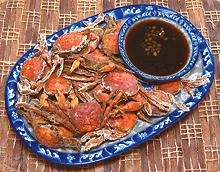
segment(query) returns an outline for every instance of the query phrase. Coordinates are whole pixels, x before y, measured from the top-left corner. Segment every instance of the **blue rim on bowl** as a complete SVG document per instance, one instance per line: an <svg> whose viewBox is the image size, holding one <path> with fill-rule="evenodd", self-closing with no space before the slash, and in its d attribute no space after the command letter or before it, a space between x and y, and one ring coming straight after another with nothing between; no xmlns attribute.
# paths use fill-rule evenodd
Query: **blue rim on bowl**
<svg viewBox="0 0 220 172"><path fill-rule="evenodd" d="M120 52L123 59L129 68L130 68L138 75L142 78L151 81L155 81L159 82L177 79L178 78L184 75L192 69L194 65L197 60L199 51L198 47L197 32L192 26L190 22L188 21L183 17L178 17L175 15L163 15L158 11L154 10L156 11L145 12L137 15L128 19L123 25L119 33L118 39L119 41L118 45L119 49ZM125 48L125 41L126 35L130 28L135 24L143 20L147 20L150 19L155 19L164 21L173 25L181 31L185 36L189 44L190 50L189 57L188 61L184 67L176 73L166 76L156 76L148 74L144 72L143 72L134 65L130 60L126 53Z"/></svg>

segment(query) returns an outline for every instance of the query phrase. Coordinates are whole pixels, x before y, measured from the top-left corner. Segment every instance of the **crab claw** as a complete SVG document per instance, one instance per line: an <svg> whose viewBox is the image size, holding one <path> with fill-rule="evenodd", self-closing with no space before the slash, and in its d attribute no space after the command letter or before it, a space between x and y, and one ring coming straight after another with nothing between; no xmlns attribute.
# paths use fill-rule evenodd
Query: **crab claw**
<svg viewBox="0 0 220 172"><path fill-rule="evenodd" d="M116 66L113 62L109 62L108 64L104 66L99 69L100 72L109 72L114 70Z"/></svg>
<svg viewBox="0 0 220 172"><path fill-rule="evenodd" d="M70 70L71 73L80 66L81 62L85 61L82 59L84 58L79 58L81 57L78 58L73 62L71 67Z"/></svg>

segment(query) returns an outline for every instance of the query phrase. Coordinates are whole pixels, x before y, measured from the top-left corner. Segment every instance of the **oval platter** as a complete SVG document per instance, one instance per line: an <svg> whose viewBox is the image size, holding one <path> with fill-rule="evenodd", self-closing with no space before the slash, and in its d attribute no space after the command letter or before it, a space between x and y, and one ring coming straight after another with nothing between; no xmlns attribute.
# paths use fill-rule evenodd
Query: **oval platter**
<svg viewBox="0 0 220 172"><path fill-rule="evenodd" d="M153 124L144 129L126 137L118 141L88 152L65 152L55 149L51 149L40 144L33 136L27 126L23 118L18 114L16 112L15 104L18 97L17 86L17 82L19 82L19 75L23 62L28 58L35 54L36 50L32 48L23 55L17 62L12 69L7 80L5 90L5 102L7 114L11 124L17 134L26 145L35 153L41 157L53 163L68 165L76 165L89 164L114 157L146 141L165 130L187 114L181 110L175 109L170 113L158 120ZM196 34L199 44L199 51L202 68L202 74L204 74L208 77L209 83L194 90L195 97L188 97L183 103L192 110L202 99L208 91L213 81L214 75L214 61L210 50L204 38L201 34L189 21L185 24L190 26ZM105 14L113 16L116 20L125 20L130 17L144 12L150 15L161 15L166 16L180 23L184 20L186 20L183 16L174 11L164 7L153 5L130 5L106 11ZM60 36L64 34L75 30L84 27L83 21L90 22L94 21L97 17L96 15L73 24L55 33L47 38L49 48L51 48L56 39Z"/></svg>

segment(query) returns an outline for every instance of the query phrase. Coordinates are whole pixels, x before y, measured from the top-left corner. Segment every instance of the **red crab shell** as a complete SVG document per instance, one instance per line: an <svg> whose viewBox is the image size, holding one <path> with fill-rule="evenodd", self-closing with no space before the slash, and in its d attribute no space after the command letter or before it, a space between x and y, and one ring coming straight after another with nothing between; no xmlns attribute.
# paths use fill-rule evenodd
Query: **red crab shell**
<svg viewBox="0 0 220 172"><path fill-rule="evenodd" d="M109 72L104 78L103 76L102 83L104 87L112 92L114 92L118 90L123 91L127 96L131 96L135 95L138 91L139 87L138 88L138 83L134 75L131 74L127 72L117 71L112 71L114 72Z"/></svg>
<svg viewBox="0 0 220 172"><path fill-rule="evenodd" d="M96 50L88 54L87 54L84 56L87 60L100 63L105 63L109 61L109 57L104 54L101 50L96 49Z"/></svg>
<svg viewBox="0 0 220 172"><path fill-rule="evenodd" d="M29 80L30 81L35 81L40 78L40 77L43 72L45 65L45 63L43 59L39 57L34 57L36 56L32 57L26 60L23 64L21 71L21 78L25 78Z"/></svg>
<svg viewBox="0 0 220 172"><path fill-rule="evenodd" d="M72 86L70 81L67 79L61 76L56 76L58 75L53 74L46 82L44 86L44 88L47 94L52 95L53 95L57 94L57 90L58 90L62 93L64 93L64 94L69 92Z"/></svg>
<svg viewBox="0 0 220 172"><path fill-rule="evenodd" d="M94 95L99 102L105 102L109 101L110 97L109 94L102 92L104 91L101 85L97 85L92 91Z"/></svg>
<svg viewBox="0 0 220 172"><path fill-rule="evenodd" d="M69 113L69 115L73 124L75 127L79 132L80 133L85 133L100 128L103 117L103 115L101 107L99 103L95 102L88 102L84 103L81 103L74 107Z"/></svg>
<svg viewBox="0 0 220 172"><path fill-rule="evenodd" d="M54 46L60 48L58 49L65 52L66 50L67 52L70 51L74 52L78 50L80 47L81 46L82 46L87 43L87 35L86 35L81 32L79 32L75 31L77 32L72 32L65 34L60 37L55 41Z"/></svg>
<svg viewBox="0 0 220 172"><path fill-rule="evenodd" d="M137 117L134 113L128 112L127 112L122 116L114 118L110 118L108 121L109 125L113 128L117 130L117 131L126 132L133 128L134 127L136 123L138 118Z"/></svg>
<svg viewBox="0 0 220 172"><path fill-rule="evenodd" d="M103 46L103 50L104 50L106 54L110 55L115 54L119 54L118 43L118 33L111 33L109 34L103 35L103 40L102 38Z"/></svg>
<svg viewBox="0 0 220 172"><path fill-rule="evenodd" d="M52 130L50 125L46 126L47 125L43 126L40 126L40 125L36 127L34 131L35 133L35 135L38 141L42 144L49 147L53 147L56 148L60 138L56 136L59 134ZM58 132L63 136L66 138L72 138L73 134L69 131L63 127L61 126L57 126L58 131L57 132Z"/></svg>
<svg viewBox="0 0 220 172"><path fill-rule="evenodd" d="M179 80L174 80L176 81L172 81L165 83L159 84L157 87L158 89L172 94L175 95L181 91L182 88L183 90L183 85L181 81Z"/></svg>

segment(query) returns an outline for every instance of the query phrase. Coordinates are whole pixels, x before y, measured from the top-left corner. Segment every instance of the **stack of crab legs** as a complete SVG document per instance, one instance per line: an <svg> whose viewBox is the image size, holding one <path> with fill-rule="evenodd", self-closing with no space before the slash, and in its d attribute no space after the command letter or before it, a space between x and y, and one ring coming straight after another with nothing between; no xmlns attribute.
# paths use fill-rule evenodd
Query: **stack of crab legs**
<svg viewBox="0 0 220 172"><path fill-rule="evenodd" d="M175 106L184 111L190 111L187 107L176 100L175 96L182 90L193 96L193 89L207 83L207 76L198 77L192 80L184 80L182 79L155 85L153 90L145 90L133 73L127 68L119 56L118 43L118 33L123 23L101 13L93 23L86 23L83 29L64 34L55 41L52 48L49 53L45 36L40 35L39 42L36 46L38 52L24 62L20 74L20 81L17 85L19 93L19 97L16 105L17 109L17 113L21 114L33 128L33 132L37 140L42 144L48 147L55 148L69 148L80 151L80 150L87 151L100 145L106 141L112 141L117 140L127 135L136 124L138 119L151 124L153 117L160 117L167 114ZM106 24L100 26L101 22Z"/></svg>

